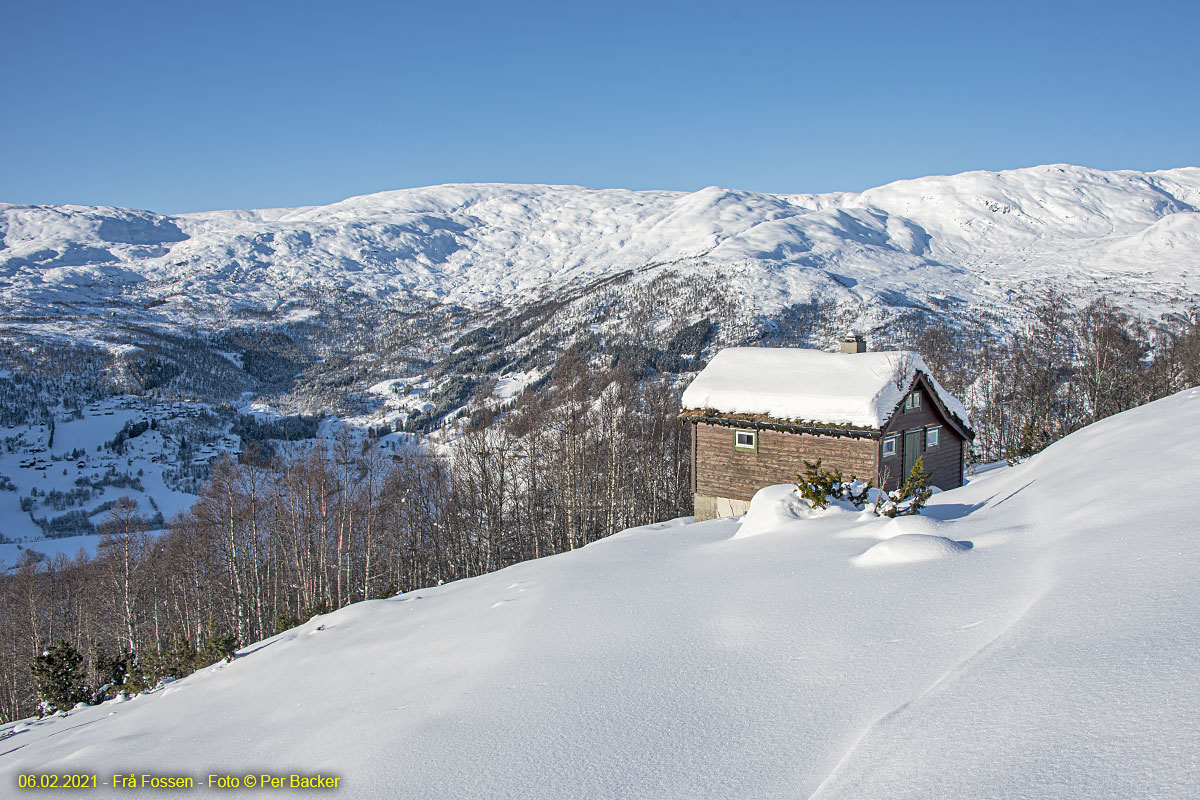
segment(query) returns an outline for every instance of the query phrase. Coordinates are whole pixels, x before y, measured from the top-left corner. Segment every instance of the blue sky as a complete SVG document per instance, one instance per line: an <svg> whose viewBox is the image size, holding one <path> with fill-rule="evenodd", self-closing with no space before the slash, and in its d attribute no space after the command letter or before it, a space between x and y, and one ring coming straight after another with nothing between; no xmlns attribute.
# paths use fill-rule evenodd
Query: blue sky
<svg viewBox="0 0 1200 800"><path fill-rule="evenodd" d="M325 203L373 191L449 182L492 181L692 190L711 185L777 192L859 190L906 177L1065 162L1109 169L1150 169L1200 165L1200 4L1193 2L822 3L802 2L314 2L10 2L0 27L0 73L5 76L0 121L0 202L126 205L165 212Z"/></svg>

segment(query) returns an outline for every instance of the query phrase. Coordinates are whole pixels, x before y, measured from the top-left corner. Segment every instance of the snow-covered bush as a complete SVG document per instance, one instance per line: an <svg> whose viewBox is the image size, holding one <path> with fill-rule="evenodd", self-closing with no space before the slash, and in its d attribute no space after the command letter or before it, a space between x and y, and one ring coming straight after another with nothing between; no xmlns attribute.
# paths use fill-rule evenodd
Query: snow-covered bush
<svg viewBox="0 0 1200 800"><path fill-rule="evenodd" d="M237 636L231 633L219 633L213 632L207 639L197 654L196 669L218 661L232 662L236 656L236 651L240 645Z"/></svg>
<svg viewBox="0 0 1200 800"><path fill-rule="evenodd" d="M47 716L60 711L68 711L78 703L90 699L90 692L86 686L82 657L68 641L60 640L57 644L44 648L40 655L34 657L31 669L39 702L38 710L41 716Z"/></svg>
<svg viewBox="0 0 1200 800"><path fill-rule="evenodd" d="M871 483L859 481L854 475L847 482L838 468L831 471L821 469L821 459L817 459L816 463L805 460L806 473L798 478L797 490L801 496L811 504L814 509L826 508L830 499L849 501L855 508L862 509L866 503Z"/></svg>
<svg viewBox="0 0 1200 800"><path fill-rule="evenodd" d="M198 648L190 639L175 631L165 647L149 651L138 657L136 665L131 667L124 688L132 693L153 689L156 685L185 677L195 671L221 661L230 662L234 660L239 643L235 634L211 631Z"/></svg>
<svg viewBox="0 0 1200 800"><path fill-rule="evenodd" d="M129 690L130 667L133 656L127 652L121 652L111 655L98 645L94 645L91 652L90 663L90 670L93 675L97 687L93 692L89 702L94 705L116 697L120 693Z"/></svg>
<svg viewBox="0 0 1200 800"><path fill-rule="evenodd" d="M873 512L879 516L893 517L918 514L931 495L930 476L924 469L923 456L919 456L904 483L899 489L888 492L879 492Z"/></svg>

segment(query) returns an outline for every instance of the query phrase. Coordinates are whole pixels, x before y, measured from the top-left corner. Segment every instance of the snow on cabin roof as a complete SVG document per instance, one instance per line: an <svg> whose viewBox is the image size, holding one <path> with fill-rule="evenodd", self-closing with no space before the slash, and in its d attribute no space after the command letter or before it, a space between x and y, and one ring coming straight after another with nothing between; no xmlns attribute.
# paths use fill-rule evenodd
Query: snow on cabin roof
<svg viewBox="0 0 1200 800"><path fill-rule="evenodd" d="M907 351L886 351L845 354L806 349L741 347L721 350L686 389L682 397L683 409L708 409L727 414L753 414L797 422L876 428L882 428L903 398L917 371L925 373L947 410L969 429L968 415L962 404L935 381L920 354Z"/></svg>

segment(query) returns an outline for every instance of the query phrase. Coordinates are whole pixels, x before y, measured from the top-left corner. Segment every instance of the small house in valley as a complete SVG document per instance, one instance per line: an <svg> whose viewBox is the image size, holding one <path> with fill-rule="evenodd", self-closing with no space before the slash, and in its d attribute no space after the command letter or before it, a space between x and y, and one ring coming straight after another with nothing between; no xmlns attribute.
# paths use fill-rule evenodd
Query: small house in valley
<svg viewBox="0 0 1200 800"><path fill-rule="evenodd" d="M963 484L967 448L973 436L965 407L936 382L920 355L906 351L866 352L861 337L848 338L840 353L801 349L767 348L732 348L720 351L687 388L682 396L683 418L692 424L692 487L696 520L744 514L754 493L765 486L796 481L806 462L821 459L823 468L840 470L845 477L855 476L887 490L898 488L920 455L934 485L946 490Z"/></svg>

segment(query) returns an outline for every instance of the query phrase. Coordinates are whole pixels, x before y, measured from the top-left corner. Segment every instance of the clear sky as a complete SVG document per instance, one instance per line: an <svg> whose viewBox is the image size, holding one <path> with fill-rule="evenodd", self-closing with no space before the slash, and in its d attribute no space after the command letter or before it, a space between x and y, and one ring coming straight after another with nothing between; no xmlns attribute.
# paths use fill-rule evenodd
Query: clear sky
<svg viewBox="0 0 1200 800"><path fill-rule="evenodd" d="M318 204L375 191L450 182L492 181L692 190L713 184L774 193L858 190L906 177L1065 162L1107 169L1200 166L1200 2L819 2L500 2L325 2L245 0L238 2L5 0L0 15L0 202L122 205L166 211Z"/></svg>

